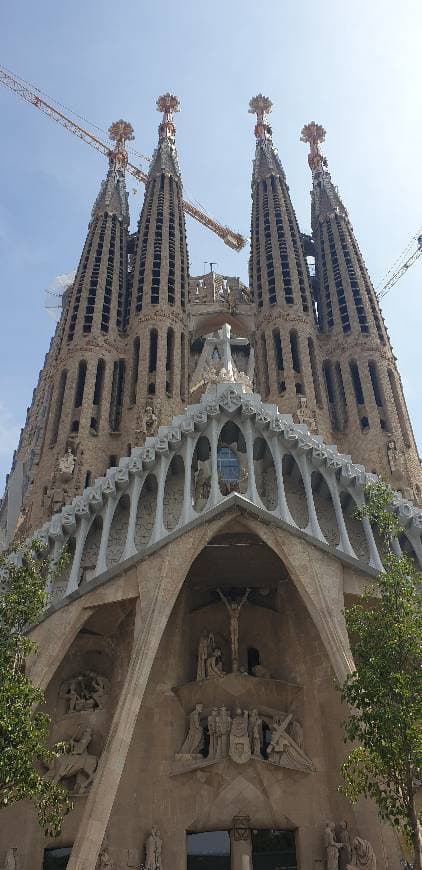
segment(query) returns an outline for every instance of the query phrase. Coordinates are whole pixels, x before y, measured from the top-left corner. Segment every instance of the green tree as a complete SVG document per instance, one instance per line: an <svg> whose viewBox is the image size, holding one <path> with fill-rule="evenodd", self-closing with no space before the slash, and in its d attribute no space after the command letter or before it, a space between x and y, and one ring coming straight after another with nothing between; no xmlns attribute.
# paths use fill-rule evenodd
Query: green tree
<svg viewBox="0 0 422 870"><path fill-rule="evenodd" d="M64 744L59 744L52 749L48 748L50 717L38 708L44 703L44 693L34 686L25 671L25 661L30 653L35 652L36 646L26 633L27 626L37 622L46 606L46 577L52 569L43 553L42 546L36 541L31 547L23 545L8 553L0 556L0 806L5 806L24 799L30 799L35 805L40 825L53 836L59 833L64 816L72 807L66 790L44 778L44 767L48 767L52 760L64 751ZM62 571L63 559L53 570Z"/></svg>
<svg viewBox="0 0 422 870"><path fill-rule="evenodd" d="M389 822L413 847L415 868L421 870L421 841L415 798L420 781L422 698L421 674L422 656L422 612L419 585L420 577L409 557L393 553L392 541L402 530L392 508L393 491L381 481L367 487L365 505L356 512L360 519L365 517L377 528L384 543L383 562L385 571L379 573L375 583L366 590L359 603L351 607L345 614L347 626L353 647L356 669L345 681L341 690L343 699L350 707L349 718L344 724L346 738L356 744L346 757L342 767L344 783L341 789L353 803L362 795L375 800L381 818Z"/></svg>

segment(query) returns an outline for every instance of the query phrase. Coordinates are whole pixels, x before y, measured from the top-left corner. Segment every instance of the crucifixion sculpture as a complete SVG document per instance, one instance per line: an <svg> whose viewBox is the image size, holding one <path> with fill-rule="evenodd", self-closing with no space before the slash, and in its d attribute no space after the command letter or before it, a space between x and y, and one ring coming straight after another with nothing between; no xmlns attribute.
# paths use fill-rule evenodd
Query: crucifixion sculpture
<svg viewBox="0 0 422 870"><path fill-rule="evenodd" d="M220 588L217 589L219 595L228 610L230 621L230 635L231 643L232 665L232 671L238 671L239 652L238 648L239 634L239 619L241 609L247 600L250 592L249 586L239 602L234 599L227 599Z"/></svg>

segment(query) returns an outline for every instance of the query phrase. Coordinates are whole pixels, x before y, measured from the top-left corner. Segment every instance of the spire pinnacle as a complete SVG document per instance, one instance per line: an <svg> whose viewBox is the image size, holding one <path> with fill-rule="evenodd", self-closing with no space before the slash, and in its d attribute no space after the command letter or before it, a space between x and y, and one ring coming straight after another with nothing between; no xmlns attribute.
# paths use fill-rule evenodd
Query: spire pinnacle
<svg viewBox="0 0 422 870"><path fill-rule="evenodd" d="M128 155L125 145L126 141L130 141L134 139L133 128L130 123L120 119L110 126L108 131L110 139L115 143L115 147L110 150L109 157L110 168L124 172L128 161Z"/></svg>
<svg viewBox="0 0 422 870"><path fill-rule="evenodd" d="M271 128L266 119L272 108L272 101L261 93L251 99L249 103L249 113L257 115L257 122L255 126L255 135L258 140L263 139L271 138L272 132Z"/></svg>
<svg viewBox="0 0 422 870"><path fill-rule="evenodd" d="M319 149L319 144L325 141L326 130L321 125L313 121L303 126L301 133L300 141L310 144L310 152L308 156L308 162L313 175L327 167L327 160L321 153Z"/></svg>
<svg viewBox="0 0 422 870"><path fill-rule="evenodd" d="M180 100L173 94L168 92L158 97L156 104L157 111L163 112L163 117L159 127L159 140L168 139L173 145L175 140L175 125L173 119L173 112L180 112Z"/></svg>

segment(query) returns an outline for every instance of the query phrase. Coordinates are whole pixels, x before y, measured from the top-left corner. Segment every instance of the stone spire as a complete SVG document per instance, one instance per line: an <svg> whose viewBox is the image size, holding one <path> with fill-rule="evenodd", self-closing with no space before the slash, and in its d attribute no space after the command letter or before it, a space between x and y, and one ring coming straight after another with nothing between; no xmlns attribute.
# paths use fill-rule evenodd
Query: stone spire
<svg viewBox="0 0 422 870"><path fill-rule="evenodd" d="M376 295L364 262L346 209L328 171L326 158L322 155L319 146L325 139L326 132L322 126L312 121L303 127L300 140L310 145L308 161L312 173L313 185L311 196L311 218L316 251L316 266L320 289L319 324L323 331L331 331L336 323L344 334L370 334L377 338L383 345L388 344L388 338Z"/></svg>
<svg viewBox="0 0 422 870"><path fill-rule="evenodd" d="M120 120L112 124L109 129L109 137L115 144L109 153L109 168L106 179L102 182L100 190L92 210L92 218L105 212L116 215L119 219L123 219L129 224L128 198L125 181L125 172L128 160L128 156L125 143L134 139L132 126L121 118Z"/></svg>
<svg viewBox="0 0 422 870"><path fill-rule="evenodd" d="M131 282L131 334L140 351L134 351L139 363L133 397L138 416L142 414L147 403L154 403L163 422L179 411L187 397L188 340L187 336L186 307L188 292L188 258L181 178L175 143L174 113L180 110L179 100L174 94L166 93L158 98L156 105L162 117L158 130L158 143L152 158L147 181L144 201L136 235Z"/></svg>
<svg viewBox="0 0 422 870"><path fill-rule="evenodd" d="M326 134L322 126L313 121L302 127L301 140L309 145L308 163L312 174L313 188L311 192L313 237L315 246L316 286L315 291L321 337L319 343L324 356L322 368L331 420L332 436L344 451L350 452L355 461L370 463L396 486L410 494L412 481L420 480L420 465L399 376L377 297L355 236L348 213L328 170L327 160L320 149Z"/></svg>
<svg viewBox="0 0 422 870"><path fill-rule="evenodd" d="M125 184L125 169L127 162L126 142L134 137L130 123L120 120L110 126L109 133L112 144L109 154L109 168L94 204L83 250L72 287L67 292L60 324L60 342L53 364L49 363L42 377L48 381L49 404L44 439L34 478L34 487L28 493L31 522L42 521L46 514L56 511L90 480L102 474L110 463L110 455L119 452L119 435L116 424L118 414L111 411L118 402L123 386L121 374L124 351L123 339L127 298L127 243L129 219L128 202ZM66 462L71 470L62 470Z"/></svg>
<svg viewBox="0 0 422 870"><path fill-rule="evenodd" d="M314 356L314 340L316 329L308 268L303 249L301 235L291 200L284 170L272 140L272 131L267 119L273 105L268 97L259 94L249 102L249 112L256 115L255 135L256 147L252 178L252 199L250 281L257 309L256 332L256 362L259 386L262 397L277 402L282 410L292 414L296 411L301 397L307 397L309 407L315 410L317 389L312 372L312 366L316 369L316 360L310 361Z"/></svg>
<svg viewBox="0 0 422 870"><path fill-rule="evenodd" d="M67 327L67 342L71 342L76 338L98 331L106 335L112 329L123 330L125 323L127 237L129 221L128 198L125 183L125 169L127 161L126 141L133 139L133 127L128 123L120 119L109 127L110 138L115 143L109 154L109 168L93 207L86 240L77 272L69 308L69 317Z"/></svg>

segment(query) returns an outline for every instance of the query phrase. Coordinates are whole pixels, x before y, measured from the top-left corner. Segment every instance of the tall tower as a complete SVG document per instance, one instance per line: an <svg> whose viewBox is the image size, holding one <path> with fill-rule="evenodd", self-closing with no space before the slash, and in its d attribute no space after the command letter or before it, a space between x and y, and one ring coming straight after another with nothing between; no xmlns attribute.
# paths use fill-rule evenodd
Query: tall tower
<svg viewBox="0 0 422 870"><path fill-rule="evenodd" d="M39 460L34 491L27 492L28 521L33 528L105 471L110 464L110 454L123 452L119 427L119 399L123 386L119 380L124 349L122 341L127 295L127 240L129 217L125 178L127 156L125 141L134 137L131 125L121 120L110 126L109 135L116 145L110 153L108 173L94 204L86 238L73 286L68 295L62 317L60 333L60 346L57 350L55 361L48 374L51 382L49 416Z"/></svg>
<svg viewBox="0 0 422 870"><path fill-rule="evenodd" d="M264 400L277 403L282 412L294 413L305 404L321 436L327 432L328 413L320 381L316 344L316 327L308 268L296 216L292 204L284 170L272 141L272 134L267 118L273 103L260 93L250 101L249 111L257 116L255 129L256 147L252 178L252 199L250 281L256 307L256 359L259 390Z"/></svg>
<svg viewBox="0 0 422 870"><path fill-rule="evenodd" d="M157 108L163 115L159 128L159 140L152 159L135 244L134 263L131 278L131 299L129 336L130 382L128 394L128 410L133 443L139 443L148 431L145 425L145 409L150 416L152 411L161 423L169 423L173 414L181 412L187 398L188 340L186 311L189 267L182 194L182 183L175 144L175 129L173 113L179 111L179 100L173 94L167 93L157 99Z"/></svg>
<svg viewBox="0 0 422 870"><path fill-rule="evenodd" d="M346 209L328 171L326 158L321 154L319 146L325 139L325 131L321 125L312 122L303 127L301 139L311 147L308 160L312 175L312 224L316 261L318 322L320 331L319 343L326 394L329 407L333 440L356 461L363 462L370 469L378 472L419 501L421 496L421 469L416 446L403 394L401 382L378 301L360 250Z"/></svg>

